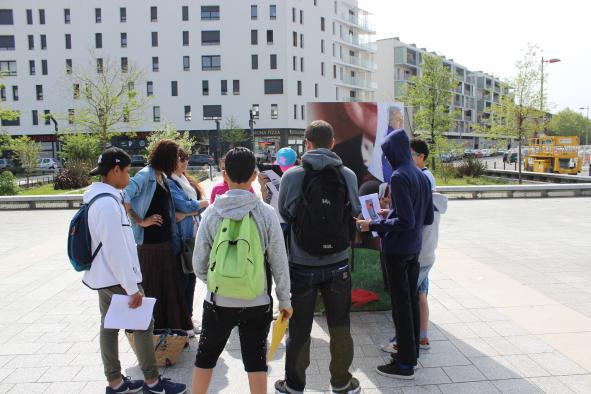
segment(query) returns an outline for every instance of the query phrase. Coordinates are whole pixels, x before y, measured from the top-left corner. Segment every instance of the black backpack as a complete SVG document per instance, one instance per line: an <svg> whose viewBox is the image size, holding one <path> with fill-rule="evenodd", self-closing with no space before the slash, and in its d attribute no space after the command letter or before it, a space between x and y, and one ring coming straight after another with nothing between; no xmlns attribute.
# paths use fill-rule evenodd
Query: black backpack
<svg viewBox="0 0 591 394"><path fill-rule="evenodd" d="M354 230L354 222L351 212L351 206L348 196L347 184L340 171L341 167L327 166L319 170L314 170L308 163L304 163L305 174L302 187L302 199L292 223L296 244L310 255L319 256L332 254L344 251L349 247Z"/></svg>

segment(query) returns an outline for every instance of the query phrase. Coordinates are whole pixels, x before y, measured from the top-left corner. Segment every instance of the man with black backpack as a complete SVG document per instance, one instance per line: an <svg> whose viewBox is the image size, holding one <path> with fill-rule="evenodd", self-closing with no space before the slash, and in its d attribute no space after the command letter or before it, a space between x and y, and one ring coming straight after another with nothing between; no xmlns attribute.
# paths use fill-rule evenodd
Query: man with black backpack
<svg viewBox="0 0 591 394"><path fill-rule="evenodd" d="M285 379L275 382L276 393L303 393L306 383L305 372L310 362L310 337L317 294L321 292L325 308L330 337L331 361L330 365L331 385L334 393L353 394L360 392L359 381L348 372L353 359L353 343L350 331L351 280L348 262L350 243L354 230L354 218L360 211L356 174L343 165L341 159L331 150L334 145L334 134L331 124L317 119L306 128L305 135L307 153L302 156L302 166L297 166L284 173L281 182L279 196L279 211L290 225L289 238L289 256L293 315L289 323L289 336L287 342L285 372Z"/></svg>

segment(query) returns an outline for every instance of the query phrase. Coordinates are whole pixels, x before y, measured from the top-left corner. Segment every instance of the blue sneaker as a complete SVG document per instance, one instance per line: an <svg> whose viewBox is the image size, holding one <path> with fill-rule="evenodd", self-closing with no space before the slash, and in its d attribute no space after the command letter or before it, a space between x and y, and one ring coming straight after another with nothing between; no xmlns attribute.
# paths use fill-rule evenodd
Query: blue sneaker
<svg viewBox="0 0 591 394"><path fill-rule="evenodd" d="M122 377L124 383L117 389L112 389L111 387L107 386L106 390L106 394L130 393L135 393L139 392L142 388L144 383L143 380L133 380L129 377Z"/></svg>
<svg viewBox="0 0 591 394"><path fill-rule="evenodd" d="M182 394L186 392L186 385L172 382L170 379L159 376L158 382L154 387L150 387L144 383L143 386L143 393L148 394Z"/></svg>

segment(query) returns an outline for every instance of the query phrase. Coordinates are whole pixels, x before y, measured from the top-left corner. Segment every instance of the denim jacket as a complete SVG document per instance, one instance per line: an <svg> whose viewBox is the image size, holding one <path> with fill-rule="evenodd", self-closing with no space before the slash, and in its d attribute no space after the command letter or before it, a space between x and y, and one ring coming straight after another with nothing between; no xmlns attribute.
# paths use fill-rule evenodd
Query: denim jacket
<svg viewBox="0 0 591 394"><path fill-rule="evenodd" d="M193 212L201 212L204 210L199 207L199 201L190 199L183 190L177 181L169 178L168 183L174 203L175 211L184 213ZM189 240L194 238L193 230L194 226L194 217L188 216L178 223L177 226L182 240Z"/></svg>
<svg viewBox="0 0 591 394"><path fill-rule="evenodd" d="M124 204L130 204L135 213L140 217L144 219L149 207L156 189L156 174L150 164L139 171L135 176L131 178L128 185L124 190ZM181 248L180 241L180 237L177 226L172 225L172 244L175 254L180 253ZM132 220L132 227L135 240L138 245L142 245L144 238L144 229ZM169 215L171 223L175 223L174 201L172 197L170 199L170 210ZM162 175L165 181L167 180L165 174Z"/></svg>

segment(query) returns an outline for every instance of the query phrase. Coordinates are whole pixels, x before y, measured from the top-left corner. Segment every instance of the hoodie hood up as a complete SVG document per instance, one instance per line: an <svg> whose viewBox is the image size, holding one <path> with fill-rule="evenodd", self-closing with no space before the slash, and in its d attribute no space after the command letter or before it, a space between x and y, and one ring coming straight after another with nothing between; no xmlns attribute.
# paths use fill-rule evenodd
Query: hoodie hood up
<svg viewBox="0 0 591 394"><path fill-rule="evenodd" d="M324 148L320 148L309 151L302 156L302 161L311 165L314 170L318 170L323 168L327 166L340 166L343 164L342 161L337 154L328 149Z"/></svg>
<svg viewBox="0 0 591 394"><path fill-rule="evenodd" d="M389 134L384 140L381 146L383 152L386 158L394 170L404 165L411 164L412 160L409 138L403 128Z"/></svg>
<svg viewBox="0 0 591 394"><path fill-rule="evenodd" d="M122 201L122 191L117 189L110 185L102 182L93 182L88 188L85 192L83 196L83 202L86 203L90 202L90 200L99 194L106 193L112 194L112 195L116 196L118 201Z"/></svg>
<svg viewBox="0 0 591 394"><path fill-rule="evenodd" d="M240 220L243 218L257 206L257 204L262 203L258 196L246 190L241 190L233 189L227 191L225 194L217 196L214 203L211 208L224 218L228 218L232 220Z"/></svg>

